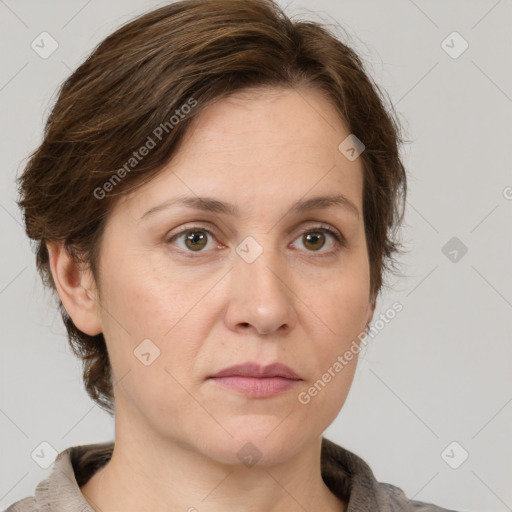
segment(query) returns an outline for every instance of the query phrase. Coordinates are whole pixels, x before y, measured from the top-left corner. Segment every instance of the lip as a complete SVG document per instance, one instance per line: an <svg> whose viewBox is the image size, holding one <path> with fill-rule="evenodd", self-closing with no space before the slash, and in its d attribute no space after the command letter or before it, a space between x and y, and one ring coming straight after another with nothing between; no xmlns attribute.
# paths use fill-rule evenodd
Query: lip
<svg viewBox="0 0 512 512"><path fill-rule="evenodd" d="M302 380L292 369L285 365L280 363L274 363L266 366L262 366L257 363L250 362L248 363L236 365L226 368L212 376L209 378L230 377L235 376L261 378L277 377L281 377L292 380Z"/></svg>
<svg viewBox="0 0 512 512"><path fill-rule="evenodd" d="M266 366L262 366L256 363L246 363L239 365L231 366L213 375L209 379L222 386L236 391L253 398L268 398L279 394L293 387L302 380L292 369L281 363L274 363Z"/></svg>

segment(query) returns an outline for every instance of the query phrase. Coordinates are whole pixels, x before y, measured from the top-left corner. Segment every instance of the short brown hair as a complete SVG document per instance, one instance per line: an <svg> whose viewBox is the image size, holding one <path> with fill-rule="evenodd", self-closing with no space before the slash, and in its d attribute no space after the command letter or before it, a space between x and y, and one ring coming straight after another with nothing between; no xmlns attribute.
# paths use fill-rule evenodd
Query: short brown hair
<svg viewBox="0 0 512 512"><path fill-rule="evenodd" d="M370 270L371 296L374 302L382 286L384 270L395 270L394 253L401 250L396 234L403 217L406 188L405 171L399 156L400 127L390 103L387 107L383 92L366 73L358 55L321 24L309 21L291 21L273 0L182 0L147 13L123 26L106 38L63 84L46 124L43 141L31 155L22 174L18 179L20 196L18 203L23 212L27 235L36 242L36 264L44 284L55 291L46 242L61 242L74 260L90 269L97 283L100 242L108 214L117 198L152 179L175 153L192 119L212 102L244 89L256 87L313 87L327 96L351 133L363 142L365 149L361 156L364 169L363 209ZM76 327L59 300L59 307L73 352L83 360L83 377L86 390L93 400L111 414L115 411L111 367L103 334L88 336ZM133 161L133 151L148 145L158 126L162 136L142 160Z"/></svg>

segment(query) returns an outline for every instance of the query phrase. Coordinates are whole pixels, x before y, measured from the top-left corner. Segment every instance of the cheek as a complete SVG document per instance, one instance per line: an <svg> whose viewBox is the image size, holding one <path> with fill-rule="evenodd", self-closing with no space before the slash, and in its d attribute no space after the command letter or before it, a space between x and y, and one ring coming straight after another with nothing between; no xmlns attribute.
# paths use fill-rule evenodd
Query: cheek
<svg viewBox="0 0 512 512"><path fill-rule="evenodd" d="M208 290L208 283L199 281L203 284L196 286L189 276L171 272L162 265L155 266L149 257L133 257L129 262L118 260L110 266L102 311L104 333L115 373L121 376L129 371L136 373L140 383L158 387L160 379L168 380L169 376L164 372L164 368L169 368L179 378L196 356L207 327L200 317L205 315L201 300ZM151 372L144 364L144 360L155 360L151 365ZM159 369L162 375L156 375L154 369ZM150 379L156 379L156 383L150 383Z"/></svg>
<svg viewBox="0 0 512 512"><path fill-rule="evenodd" d="M341 271L337 277L321 287L321 292L316 295L316 303L311 306L321 319L323 325L322 330L317 332L313 339L316 340L315 357L317 362L314 380L321 380L319 386L325 385L325 390L318 402L330 402L334 409L342 405L350 387L356 368L361 341L364 337L369 304L369 285L368 272L363 264L357 268L352 268L351 272Z"/></svg>
<svg viewBox="0 0 512 512"><path fill-rule="evenodd" d="M165 274L156 275L141 267L137 270L133 264L128 268L120 263L110 275L103 313L104 331L115 380L121 382L115 393L119 404L130 403L137 408L156 425L164 419L168 429L168 418L173 417L174 427L178 432L180 419L192 413L197 405L179 383L186 383L187 371L197 352L201 333L192 330L194 313L193 304L197 302L196 294L186 293L185 285ZM178 419L174 417L176 410L184 412Z"/></svg>
<svg viewBox="0 0 512 512"><path fill-rule="evenodd" d="M106 282L108 291L105 302L105 321L123 338L129 337L134 344L146 338L154 339L159 344L163 337L186 313L190 308L189 302L194 300L190 287L167 269L156 267L151 260L151 255L131 255L129 259L119 259L111 258L109 266L110 270Z"/></svg>
<svg viewBox="0 0 512 512"><path fill-rule="evenodd" d="M328 282L324 282L315 295L314 311L318 311L321 318L326 325L330 340L336 339L335 346L339 349L348 341L357 336L365 327L370 298L369 289L369 274L367 265L359 263L355 265L351 265L344 268Z"/></svg>
<svg viewBox="0 0 512 512"><path fill-rule="evenodd" d="M330 302L325 305L323 319L328 328L328 336L319 337L318 357L319 365L317 378L321 378L325 382L333 382L329 386L336 389L333 393L338 393L344 389L348 391L356 368L360 344L365 332L365 323L368 305L368 294L356 289L352 291L345 288L342 292L332 293Z"/></svg>

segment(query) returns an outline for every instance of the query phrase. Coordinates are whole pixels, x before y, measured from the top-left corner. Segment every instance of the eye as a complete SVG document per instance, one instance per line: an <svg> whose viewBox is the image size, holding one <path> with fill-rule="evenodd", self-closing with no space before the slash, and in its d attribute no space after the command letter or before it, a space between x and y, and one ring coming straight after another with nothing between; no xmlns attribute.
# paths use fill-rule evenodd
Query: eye
<svg viewBox="0 0 512 512"><path fill-rule="evenodd" d="M337 231L327 226L321 225L308 230L295 240L299 240L306 249L307 252L333 253L345 245L344 237ZM330 237L331 239L331 249L320 251L326 246L326 239Z"/></svg>
<svg viewBox="0 0 512 512"><path fill-rule="evenodd" d="M331 254L335 252L346 245L345 240L342 234L330 227L325 225L319 225L305 231L296 240L300 241L307 252L315 252ZM215 244L215 237L211 231L200 226L191 226L175 234L168 239L167 243L174 244L185 253L195 253L206 252L207 248L212 249L219 246ZM331 239L331 249L321 251L330 237ZM181 245L176 242L181 242Z"/></svg>
<svg viewBox="0 0 512 512"><path fill-rule="evenodd" d="M176 240L179 241L183 241L183 245L178 247L186 252L204 252L203 249L208 246L209 241L215 246L212 241L214 238L213 234L208 230L199 226L192 226L176 234L169 238L168 243L172 243Z"/></svg>

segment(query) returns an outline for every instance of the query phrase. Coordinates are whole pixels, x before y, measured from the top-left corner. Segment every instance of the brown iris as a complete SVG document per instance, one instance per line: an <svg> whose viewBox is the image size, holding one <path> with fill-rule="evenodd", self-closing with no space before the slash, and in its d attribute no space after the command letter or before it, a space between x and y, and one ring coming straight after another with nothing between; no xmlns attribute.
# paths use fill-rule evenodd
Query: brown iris
<svg viewBox="0 0 512 512"><path fill-rule="evenodd" d="M189 231L186 236L186 240L185 242L188 248L194 251L203 249L207 242L207 236L204 231L195 230L193 231Z"/></svg>
<svg viewBox="0 0 512 512"><path fill-rule="evenodd" d="M323 247L325 242L325 233L319 232L312 232L306 233L303 237L304 245L309 248L312 248L312 250L317 250ZM318 246L318 241L322 242Z"/></svg>

